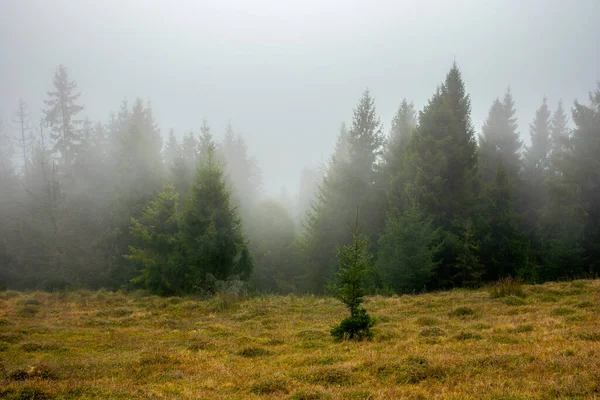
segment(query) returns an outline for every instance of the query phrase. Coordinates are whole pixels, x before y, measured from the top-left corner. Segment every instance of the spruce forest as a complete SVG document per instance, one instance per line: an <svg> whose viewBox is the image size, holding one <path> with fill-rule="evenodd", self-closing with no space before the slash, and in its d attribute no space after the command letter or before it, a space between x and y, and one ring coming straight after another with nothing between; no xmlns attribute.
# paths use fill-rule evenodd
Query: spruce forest
<svg viewBox="0 0 600 400"><path fill-rule="evenodd" d="M231 122L225 132L214 133L209 121L198 121L199 130L179 135L160 126L148 101L123 101L105 120L91 121L79 95L86 90L63 64L57 67L53 77L49 75L42 119L34 120L25 100L14 106L14 113L0 130L0 287L17 290L108 289L143 289L162 296L194 294L209 295L225 288L250 293L327 294L338 281L338 249L352 244L355 220L360 228L362 247L373 265L363 279L368 294L407 294L466 287L474 288L509 277L529 283L597 277L600 272L600 86L590 88L589 98L549 103L540 92L540 106L527 122L514 117L518 104L509 87L489 105L489 112L482 127L472 122L468 79L455 61L432 87L427 103L418 110L410 99L397 98L397 113L390 122L380 120L376 98L365 89L339 130L334 152L320 168L304 169L296 200L264 196L259 155L250 154L243 136Z"/></svg>

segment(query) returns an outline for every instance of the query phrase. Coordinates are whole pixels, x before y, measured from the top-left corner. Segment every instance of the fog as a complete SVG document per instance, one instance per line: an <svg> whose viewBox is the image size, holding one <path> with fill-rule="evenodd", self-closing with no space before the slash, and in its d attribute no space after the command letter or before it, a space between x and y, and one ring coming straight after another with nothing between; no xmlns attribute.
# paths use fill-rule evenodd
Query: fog
<svg viewBox="0 0 600 400"><path fill-rule="evenodd" d="M296 193L303 166L316 166L331 155L341 121L351 121L351 111L364 89L369 87L386 132L402 98L412 100L419 111L455 59L460 67L472 100L472 121L479 132L492 101L511 86L522 136L528 144L527 128L544 95L552 105L562 98L568 109L574 99L584 100L599 77L600 2L593 0L561 1L375 1L307 0L161 1L141 0L121 1L7 0L0 2L0 116L7 128L20 98L28 102L34 119L38 120L57 65L67 65L71 79L77 80L85 115L94 121L106 121L111 110L116 112L122 99L149 99L164 138L171 127L180 138L190 130L197 132L206 117L216 137L221 138L229 121L243 136L262 170L265 192L277 195L283 186L290 193Z"/></svg>
<svg viewBox="0 0 600 400"><path fill-rule="evenodd" d="M161 295L211 295L219 292L325 294L351 276L354 288L366 294L397 294L485 285L507 278L533 283L600 275L600 54L599 1L389 1L361 2L304 0L292 1L101 1L1 1L0 7L0 289L35 289L102 288L145 291Z"/></svg>

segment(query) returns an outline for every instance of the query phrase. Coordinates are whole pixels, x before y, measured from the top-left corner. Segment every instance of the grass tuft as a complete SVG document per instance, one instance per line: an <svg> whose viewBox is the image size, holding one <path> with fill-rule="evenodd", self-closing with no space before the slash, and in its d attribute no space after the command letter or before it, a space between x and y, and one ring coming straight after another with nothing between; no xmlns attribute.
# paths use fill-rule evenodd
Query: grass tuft
<svg viewBox="0 0 600 400"><path fill-rule="evenodd" d="M432 327L424 329L420 332L420 336L425 337L437 337L444 336L444 334L445 334L443 330L437 327Z"/></svg>
<svg viewBox="0 0 600 400"><path fill-rule="evenodd" d="M45 391L41 389L34 386L25 386L25 387L2 389L0 389L0 398L8 400L48 400L54 397Z"/></svg>
<svg viewBox="0 0 600 400"><path fill-rule="evenodd" d="M513 330L512 331L516 333L524 333L531 332L534 330L534 326L532 325L522 325L517 327Z"/></svg>
<svg viewBox="0 0 600 400"><path fill-rule="evenodd" d="M427 316L422 316L424 317L420 317L415 321L417 325L424 326L432 326L437 325L441 322L436 318Z"/></svg>
<svg viewBox="0 0 600 400"><path fill-rule="evenodd" d="M396 382L402 384L417 384L425 380L433 378L441 378L446 374L443 368L434 364L433 366L427 358L411 356L406 359L399 367L396 376Z"/></svg>
<svg viewBox="0 0 600 400"><path fill-rule="evenodd" d="M461 332L453 337L458 341L475 340L481 340L482 336L479 334L471 332Z"/></svg>
<svg viewBox="0 0 600 400"><path fill-rule="evenodd" d="M526 303L522 298L515 296L511 295L503 299L503 303L509 306L521 306L526 304Z"/></svg>
<svg viewBox="0 0 600 400"><path fill-rule="evenodd" d="M18 316L26 318L35 316L39 311L39 307L32 305L25 305L17 309L17 314Z"/></svg>
<svg viewBox="0 0 600 400"><path fill-rule="evenodd" d="M324 367L318 368L314 370L306 376L307 381L316 384L326 385L339 386L349 385L352 381L353 376L352 372L344 368L338 367Z"/></svg>
<svg viewBox="0 0 600 400"><path fill-rule="evenodd" d="M293 394L288 400L327 400L331 399L331 396L319 390L310 389L306 390L299 391Z"/></svg>
<svg viewBox="0 0 600 400"><path fill-rule="evenodd" d="M263 381L257 383L252 386L250 392L259 395L271 394L276 393L289 393L288 384L288 380L281 376L275 376L267 379Z"/></svg>
<svg viewBox="0 0 600 400"><path fill-rule="evenodd" d="M583 340L596 342L600 342L600 332L585 332L587 333L582 333L578 335L578 338Z"/></svg>
<svg viewBox="0 0 600 400"><path fill-rule="evenodd" d="M247 357L250 358L266 356L273 354L268 350L257 347L246 347L238 352L237 354L243 357Z"/></svg>
<svg viewBox="0 0 600 400"><path fill-rule="evenodd" d="M475 311L472 308L464 306L463 307L459 307L453 310L449 313L450 316L457 317L467 317L475 315Z"/></svg>
<svg viewBox="0 0 600 400"><path fill-rule="evenodd" d="M7 333L0 333L0 343L17 343L21 341L22 339L22 335L17 333L9 332L5 332Z"/></svg>
<svg viewBox="0 0 600 400"><path fill-rule="evenodd" d="M59 351L64 349L64 348L55 344L47 343L27 342L20 345L21 350L29 353L32 352L40 352Z"/></svg>
<svg viewBox="0 0 600 400"><path fill-rule="evenodd" d="M178 364L181 362L165 354L155 353L144 354L139 360L138 363L143 366L159 365Z"/></svg>
<svg viewBox="0 0 600 400"><path fill-rule="evenodd" d="M492 298L501 298L511 296L522 298L526 297L523 287L522 283L519 281L510 277L501 279L491 286L489 291Z"/></svg>
<svg viewBox="0 0 600 400"><path fill-rule="evenodd" d="M566 307L559 307L553 310L552 309L551 315L556 316L564 316L574 314L576 311L570 308Z"/></svg>

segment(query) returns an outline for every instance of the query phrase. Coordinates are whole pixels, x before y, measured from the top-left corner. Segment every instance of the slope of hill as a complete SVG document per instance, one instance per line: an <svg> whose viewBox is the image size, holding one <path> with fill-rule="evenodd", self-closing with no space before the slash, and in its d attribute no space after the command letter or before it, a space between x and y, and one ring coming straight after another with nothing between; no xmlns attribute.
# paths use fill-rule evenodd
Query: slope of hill
<svg viewBox="0 0 600 400"><path fill-rule="evenodd" d="M79 291L63 293L0 292L0 398L15 399L93 398L220 399L364 399L439 398L462 399L600 398L600 280L587 280L524 287L525 297L492 298L486 290L445 292L387 298L369 297L365 307L378 319L374 341L334 343L328 330L346 314L341 304L331 298L267 296L234 301L222 295L202 302L186 298L163 298L122 293Z"/></svg>

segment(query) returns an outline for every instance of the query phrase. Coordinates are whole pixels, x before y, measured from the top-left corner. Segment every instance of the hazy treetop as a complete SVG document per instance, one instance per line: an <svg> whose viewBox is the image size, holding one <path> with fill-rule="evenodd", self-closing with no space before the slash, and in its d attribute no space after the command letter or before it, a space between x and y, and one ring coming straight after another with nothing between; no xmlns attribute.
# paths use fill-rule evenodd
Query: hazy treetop
<svg viewBox="0 0 600 400"><path fill-rule="evenodd" d="M586 102L588 90L600 79L600 27L597 22L600 11L599 0L507 0L483 1L409 0L346 1L338 0L260 0L204 1L110 0L96 2L69 0L9 0L0 2L0 120L9 121L21 97L28 102L34 115L39 115L57 64L65 64L82 92L85 115L95 120L107 120L109 110L116 110L124 97L132 100L138 96L151 101L164 135L173 127L179 136L191 129L198 133L205 116L219 138L229 119L246 138L251 153L256 155L264 172L265 190L277 194L282 185L295 192L303 166L316 164L331 153L341 120L351 121L353 107L366 87L370 88L386 130L403 97L410 99L419 110L441 81L455 58L458 62L473 102L473 123L479 132L492 101L511 85L521 133L525 133L544 95L553 109L561 95L568 109L576 97Z"/></svg>

